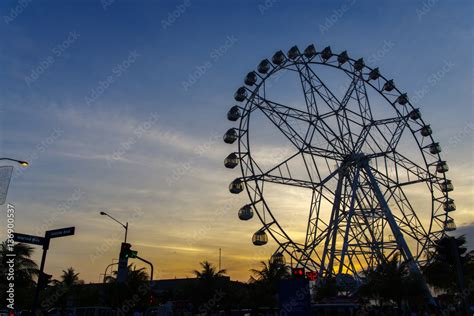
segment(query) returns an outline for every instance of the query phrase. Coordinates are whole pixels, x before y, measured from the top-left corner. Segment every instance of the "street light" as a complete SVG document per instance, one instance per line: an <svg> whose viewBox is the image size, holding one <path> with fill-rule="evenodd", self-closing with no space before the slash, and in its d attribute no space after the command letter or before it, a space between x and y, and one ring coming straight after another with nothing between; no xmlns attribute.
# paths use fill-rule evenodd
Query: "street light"
<svg viewBox="0 0 474 316"><path fill-rule="evenodd" d="M107 216L113 220L121 225L125 230L125 239L124 241L126 244L127 240L128 227L128 223L127 221L125 225L113 217L106 213L102 211L100 211L100 215L105 216Z"/></svg>
<svg viewBox="0 0 474 316"><path fill-rule="evenodd" d="M20 164L20 166L24 167L28 167L29 165L30 164L26 161L18 160L10 158L0 158L0 160L4 160L16 162L16 163Z"/></svg>

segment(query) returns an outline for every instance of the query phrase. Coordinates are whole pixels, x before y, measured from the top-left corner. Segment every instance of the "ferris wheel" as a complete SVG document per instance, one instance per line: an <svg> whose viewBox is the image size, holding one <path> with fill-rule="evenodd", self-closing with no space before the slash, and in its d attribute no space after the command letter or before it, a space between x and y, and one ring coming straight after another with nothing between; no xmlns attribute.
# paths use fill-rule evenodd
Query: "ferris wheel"
<svg viewBox="0 0 474 316"><path fill-rule="evenodd" d="M225 143L238 145L237 149L225 158L224 163L227 168L240 167L241 175L229 184L230 192L236 194L246 190L249 200L238 212L239 220L248 221L256 215L260 222L250 224L256 228L252 238L253 245L263 246L273 239L276 245L273 260L291 259L298 266L318 273L322 276L350 274L359 279L363 272L391 258L395 253L399 253L413 271L419 273L421 265L427 260L435 241L456 228L450 213L456 210L455 202L448 196L454 185L447 177L448 165L440 155L442 146L433 138L431 126L423 120L420 110L411 104L407 95L398 89L393 80L389 80L380 73L378 68L371 68L361 59L352 59L346 51L336 55L329 46L319 51L310 44L302 53L296 45L285 54L281 51L276 52L270 60L264 59L244 79L245 85L237 89L234 98L237 103L228 111L227 118L239 125L228 130L223 137ZM277 152L273 148L285 148Z"/></svg>

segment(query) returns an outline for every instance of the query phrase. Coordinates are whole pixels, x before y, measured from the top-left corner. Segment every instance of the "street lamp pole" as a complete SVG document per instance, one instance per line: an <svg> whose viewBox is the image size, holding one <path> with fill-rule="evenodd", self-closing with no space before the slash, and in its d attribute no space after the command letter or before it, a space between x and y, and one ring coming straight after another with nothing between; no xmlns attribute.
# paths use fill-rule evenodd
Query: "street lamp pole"
<svg viewBox="0 0 474 316"><path fill-rule="evenodd" d="M4 157L5 158L0 158L0 160L4 160L16 162L17 163L24 167L26 167L30 164L26 161L24 161L10 158L6 158Z"/></svg>
<svg viewBox="0 0 474 316"><path fill-rule="evenodd" d="M117 273L117 281L118 283L122 283L126 280L128 272L127 263L128 265L128 258L122 258L122 256L120 256ZM119 221L115 218L103 211L100 211L100 215L106 216L113 220L122 226L125 230L125 236L123 245L127 243L128 227L128 222L125 224Z"/></svg>
<svg viewBox="0 0 474 316"><path fill-rule="evenodd" d="M124 241L125 243L127 242L128 226L128 222L125 223L127 224L124 224L113 217L105 212L102 211L101 210L100 215L106 216L110 218L122 226L125 230L125 237Z"/></svg>
<svg viewBox="0 0 474 316"><path fill-rule="evenodd" d="M106 279L107 273L108 268L114 265L118 265L120 263L118 262L114 262L110 264L106 267L103 276L104 274L103 283L106 283Z"/></svg>

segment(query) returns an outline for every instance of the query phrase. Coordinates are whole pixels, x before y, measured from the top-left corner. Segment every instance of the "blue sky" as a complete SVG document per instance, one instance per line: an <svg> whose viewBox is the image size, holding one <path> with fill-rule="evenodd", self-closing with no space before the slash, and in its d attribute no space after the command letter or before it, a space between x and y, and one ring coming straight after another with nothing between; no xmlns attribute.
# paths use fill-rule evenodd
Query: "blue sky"
<svg viewBox="0 0 474 316"><path fill-rule="evenodd" d="M97 209L108 209L124 221L130 217L131 237L141 250L161 268L159 277L187 276L201 259L216 261L218 247L223 248L226 267L233 278L246 279L250 267L273 249L257 252L248 241L257 223L250 228L238 222L234 213L245 199L233 201L227 192L227 184L235 175L222 168L222 160L230 150L219 139L229 126L224 115L233 102L233 92L240 86L246 73L254 68L262 58L271 57L276 50L286 50L296 44L303 48L312 43L321 48L330 45L335 52L347 50L351 56L364 58L370 66L379 66L384 75L394 78L398 86L416 97L425 119L432 124L436 137L447 149L444 154L450 164L459 209L455 215L458 225L470 225L473 200L473 100L472 1L324 1L128 1L122 0L30 1L3 1L0 5L0 65L0 111L1 115L0 144L2 155L30 160L31 166L12 179L8 200L17 206L17 230L26 233L72 225L78 226L77 236L54 242L47 269L55 274L70 265L75 266L87 281L95 281L105 266L116 255L121 229L97 214ZM97 252L99 240L114 240L110 247ZM88 256L91 252L99 254L93 260Z"/></svg>

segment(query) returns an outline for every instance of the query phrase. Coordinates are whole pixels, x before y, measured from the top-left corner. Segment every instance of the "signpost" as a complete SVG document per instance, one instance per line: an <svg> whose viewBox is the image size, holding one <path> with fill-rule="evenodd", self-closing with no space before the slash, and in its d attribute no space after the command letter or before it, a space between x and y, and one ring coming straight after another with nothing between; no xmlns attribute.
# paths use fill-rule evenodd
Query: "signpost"
<svg viewBox="0 0 474 316"><path fill-rule="evenodd" d="M45 233L46 238L54 238L67 236L74 235L75 231L75 227L66 227L68 228L63 228L59 229L46 231L46 235Z"/></svg>
<svg viewBox="0 0 474 316"><path fill-rule="evenodd" d="M14 233L14 237L13 240L17 242L28 243L28 244L43 245L44 243L44 238L39 236L28 235L26 234Z"/></svg>
<svg viewBox="0 0 474 316"><path fill-rule="evenodd" d="M68 227L64 228L46 231L44 237L35 236L26 234L14 233L13 241L28 243L30 244L41 245L43 249L39 275L41 276L45 275L44 270L47 251L49 249L50 239L53 238L63 237L73 235L75 234L75 227ZM41 288L43 287L44 277L39 277L36 288L32 310L32 314L36 316L36 311L38 306L39 294Z"/></svg>

